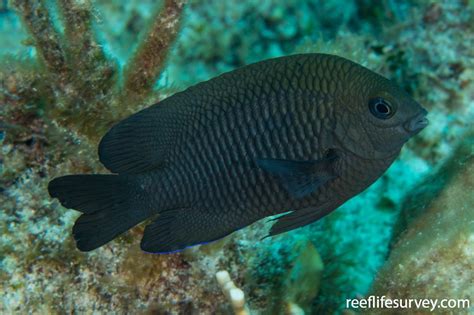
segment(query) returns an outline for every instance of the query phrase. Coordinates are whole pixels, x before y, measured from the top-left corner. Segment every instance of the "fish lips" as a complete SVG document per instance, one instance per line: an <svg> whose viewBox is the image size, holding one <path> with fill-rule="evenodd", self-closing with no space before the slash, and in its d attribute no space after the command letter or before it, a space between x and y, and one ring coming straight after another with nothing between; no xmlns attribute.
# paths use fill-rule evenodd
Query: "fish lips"
<svg viewBox="0 0 474 315"><path fill-rule="evenodd" d="M404 124L404 129L412 136L418 133L423 129L429 124L429 120L426 118L427 112L424 108L422 112L415 116Z"/></svg>

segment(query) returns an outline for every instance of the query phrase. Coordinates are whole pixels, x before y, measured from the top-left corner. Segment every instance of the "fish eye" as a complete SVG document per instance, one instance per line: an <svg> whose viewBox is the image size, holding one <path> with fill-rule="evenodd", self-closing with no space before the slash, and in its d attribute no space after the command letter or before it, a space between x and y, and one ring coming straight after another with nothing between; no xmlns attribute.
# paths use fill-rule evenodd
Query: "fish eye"
<svg viewBox="0 0 474 315"><path fill-rule="evenodd" d="M377 97L369 100L369 109L372 114L373 115L377 118L382 119L387 119L393 116L394 112L395 112L392 106L388 101L381 97Z"/></svg>

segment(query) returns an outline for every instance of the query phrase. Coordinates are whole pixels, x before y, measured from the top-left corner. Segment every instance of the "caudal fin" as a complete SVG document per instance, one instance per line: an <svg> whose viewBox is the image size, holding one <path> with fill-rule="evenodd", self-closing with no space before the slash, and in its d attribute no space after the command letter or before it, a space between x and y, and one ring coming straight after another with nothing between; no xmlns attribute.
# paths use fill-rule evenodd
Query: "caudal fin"
<svg viewBox="0 0 474 315"><path fill-rule="evenodd" d="M100 247L147 218L145 209L133 209L139 205L133 204L132 195L132 185L128 177L116 175L69 175L62 177L56 178L49 183L48 188L49 194L53 197L58 198L61 203L64 207L75 209L83 213L76 221L73 230L73 234L76 241L77 248L82 251L89 251Z"/></svg>

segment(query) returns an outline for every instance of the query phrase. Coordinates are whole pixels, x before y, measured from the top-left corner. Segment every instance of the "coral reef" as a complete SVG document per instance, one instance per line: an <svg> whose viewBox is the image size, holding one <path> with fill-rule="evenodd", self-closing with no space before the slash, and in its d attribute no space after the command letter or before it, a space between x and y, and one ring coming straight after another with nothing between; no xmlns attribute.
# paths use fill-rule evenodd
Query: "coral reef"
<svg viewBox="0 0 474 315"><path fill-rule="evenodd" d="M472 265L472 232L472 167L469 143L457 146L464 139L472 139L466 132L474 118L473 5L466 1L344 1L344 7L337 1L300 0L191 1L183 7L182 1L93 1L64 0L52 1L14 0L10 5L0 4L1 51L0 66L0 269L1 313L53 313L76 312L121 313L140 312L180 314L228 314L233 311L215 279L218 270L227 270L229 277L245 294L245 303L254 314L303 313L331 314L343 310L345 299L367 295L377 271L384 266L371 292L379 294L418 297L416 290L430 284L423 293L436 297L446 294L459 295L469 288L469 269ZM78 214L62 208L47 195L46 186L50 178L69 173L106 172L96 159L97 142L110 125L133 112L191 84L254 61L286 54L310 51L340 54L363 64L398 82L429 110L430 126L408 143L397 162L370 188L321 221L283 235L261 241L271 223L263 220L220 241L169 255L149 255L140 251L138 244L142 226L97 250L87 254L76 251L70 233L71 226Z"/></svg>

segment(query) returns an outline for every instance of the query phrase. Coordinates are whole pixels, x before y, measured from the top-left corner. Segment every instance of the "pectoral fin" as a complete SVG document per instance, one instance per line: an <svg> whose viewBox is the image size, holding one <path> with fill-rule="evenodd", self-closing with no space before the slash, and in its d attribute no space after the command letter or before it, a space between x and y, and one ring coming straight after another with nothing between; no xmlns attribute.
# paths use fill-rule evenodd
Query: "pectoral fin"
<svg viewBox="0 0 474 315"><path fill-rule="evenodd" d="M308 161L299 161L272 159L261 159L257 160L257 165L261 168L270 173L278 178L282 186L295 198L302 198L314 192L319 187L337 176L333 166L337 156L331 156L320 160Z"/></svg>

